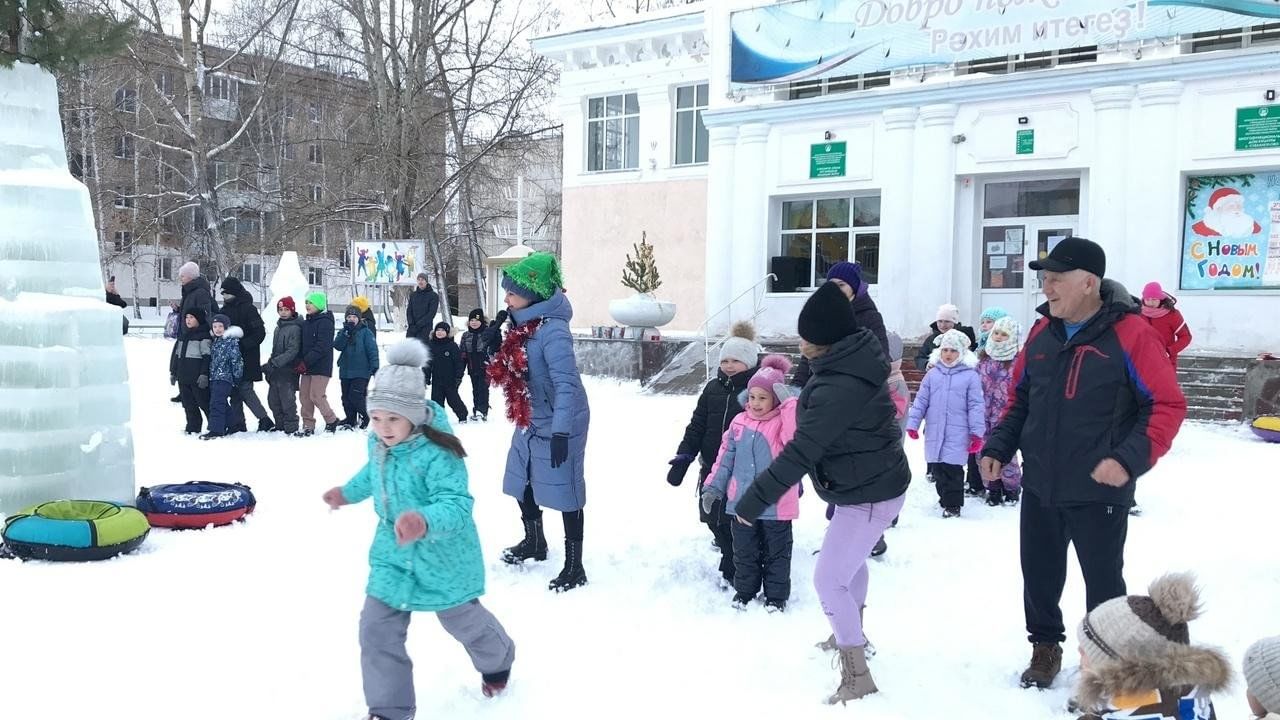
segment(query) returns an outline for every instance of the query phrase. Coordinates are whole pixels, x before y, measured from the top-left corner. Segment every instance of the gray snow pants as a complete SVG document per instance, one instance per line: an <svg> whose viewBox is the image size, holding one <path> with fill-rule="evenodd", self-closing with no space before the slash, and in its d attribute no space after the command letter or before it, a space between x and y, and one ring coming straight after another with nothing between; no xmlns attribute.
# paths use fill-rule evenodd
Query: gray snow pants
<svg viewBox="0 0 1280 720"><path fill-rule="evenodd" d="M296 433L299 428L299 418L297 410L298 375L284 369L275 371L270 377L268 387L268 401L276 427L287 433Z"/></svg>
<svg viewBox="0 0 1280 720"><path fill-rule="evenodd" d="M242 405L248 408L255 418L260 421L269 417L267 411L263 406L254 389L254 383L250 381L242 381L237 386L237 391L232 397L232 405ZM239 407L239 414L242 424L244 419L243 407Z"/></svg>
<svg viewBox="0 0 1280 720"><path fill-rule="evenodd" d="M407 631L413 613L394 609L372 597L367 597L360 618L361 661L364 691L369 713L390 720L413 720L416 708L412 664L405 647ZM446 631L462 644L477 671L484 675L507 672L512 667L515 649L513 642L497 619L475 599L461 605L437 612L437 617Z"/></svg>

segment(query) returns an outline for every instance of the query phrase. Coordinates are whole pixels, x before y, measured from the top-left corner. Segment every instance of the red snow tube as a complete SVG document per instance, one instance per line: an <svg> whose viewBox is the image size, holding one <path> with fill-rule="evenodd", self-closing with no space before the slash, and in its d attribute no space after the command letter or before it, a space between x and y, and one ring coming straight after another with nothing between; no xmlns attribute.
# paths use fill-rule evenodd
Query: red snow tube
<svg viewBox="0 0 1280 720"><path fill-rule="evenodd" d="M256 500L250 488L245 485L198 481L181 484L168 484L144 488L139 492L136 507L145 514L152 527L175 529L197 529L230 524L244 518L256 508Z"/></svg>

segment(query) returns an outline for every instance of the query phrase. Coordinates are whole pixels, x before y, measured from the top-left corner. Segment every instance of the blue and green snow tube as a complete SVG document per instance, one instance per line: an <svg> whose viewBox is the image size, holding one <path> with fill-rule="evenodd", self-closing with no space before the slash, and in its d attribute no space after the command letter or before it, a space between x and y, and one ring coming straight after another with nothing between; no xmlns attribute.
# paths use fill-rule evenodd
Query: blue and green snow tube
<svg viewBox="0 0 1280 720"><path fill-rule="evenodd" d="M18 558L57 561L89 561L106 559L135 550L143 543L150 529L147 518L135 508L104 501L61 500L34 505L6 518L3 531L4 546Z"/></svg>

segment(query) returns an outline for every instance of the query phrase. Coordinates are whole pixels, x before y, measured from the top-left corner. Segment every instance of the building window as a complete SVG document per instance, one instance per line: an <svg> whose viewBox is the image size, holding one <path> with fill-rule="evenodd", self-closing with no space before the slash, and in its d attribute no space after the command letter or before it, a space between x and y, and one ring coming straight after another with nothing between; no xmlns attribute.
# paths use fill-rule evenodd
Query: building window
<svg viewBox="0 0 1280 720"><path fill-rule="evenodd" d="M364 226L364 238L367 240L376 240L382 238L382 231L381 224L376 222L365 222L361 224Z"/></svg>
<svg viewBox="0 0 1280 720"><path fill-rule="evenodd" d="M323 226L319 226L312 228L310 245L320 247L324 245L324 239Z"/></svg>
<svg viewBox="0 0 1280 720"><path fill-rule="evenodd" d="M322 115L322 106L320 101L316 100L309 101L308 110L308 118L311 123L320 123Z"/></svg>
<svg viewBox="0 0 1280 720"><path fill-rule="evenodd" d="M350 259L349 250L344 247L339 250L338 264L341 269L350 269Z"/></svg>
<svg viewBox="0 0 1280 720"><path fill-rule="evenodd" d="M241 237L254 238L260 236L260 220L256 214L245 214L234 217L234 223L233 227L236 235Z"/></svg>
<svg viewBox="0 0 1280 720"><path fill-rule="evenodd" d="M320 203L322 200L322 185L313 185L311 188L311 201L314 203Z"/></svg>
<svg viewBox="0 0 1280 720"><path fill-rule="evenodd" d="M126 188L120 186L116 186L115 190L114 207L118 209L125 209L134 207L134 200L130 195L126 194Z"/></svg>
<svg viewBox="0 0 1280 720"><path fill-rule="evenodd" d="M211 163L210 174L214 187L218 187L227 181L228 177L228 172L227 163L220 161L215 161Z"/></svg>
<svg viewBox="0 0 1280 720"><path fill-rule="evenodd" d="M308 268L307 274L309 286L323 286L324 273L323 268L312 266Z"/></svg>
<svg viewBox="0 0 1280 720"><path fill-rule="evenodd" d="M708 133L703 122L703 111L708 107L709 87L706 83L676 88L675 135L675 164L679 165L707 163L708 159Z"/></svg>
<svg viewBox="0 0 1280 720"><path fill-rule="evenodd" d="M173 258L169 257L162 257L157 259L156 266L156 280L169 281L174 280L173 265Z"/></svg>
<svg viewBox="0 0 1280 720"><path fill-rule="evenodd" d="M262 285L262 267L260 263L251 263L247 262L242 264L239 275L241 281L251 283Z"/></svg>
<svg viewBox="0 0 1280 720"><path fill-rule="evenodd" d="M205 92L207 98L230 101L234 99L236 94L236 87L237 83L230 77L223 75L216 75L210 74L205 76Z"/></svg>
<svg viewBox="0 0 1280 720"><path fill-rule="evenodd" d="M986 74L1007 74L1032 70L1047 69L1066 65L1097 61L1098 47L1094 45L1004 56L998 56L956 63L955 75Z"/></svg>
<svg viewBox="0 0 1280 720"><path fill-rule="evenodd" d="M124 86L117 89L114 102L115 110L128 113L137 113L137 92L135 88Z"/></svg>
<svg viewBox="0 0 1280 720"><path fill-rule="evenodd" d="M156 88L159 93L167 97L172 97L174 93L174 77L172 73L168 71L161 71L157 73L155 80Z"/></svg>
<svg viewBox="0 0 1280 720"><path fill-rule="evenodd" d="M639 114L638 97L636 93L627 93L588 99L587 142L587 168L589 172L635 169L639 167Z"/></svg>
<svg viewBox="0 0 1280 720"><path fill-rule="evenodd" d="M787 88L787 97L790 101L838 93L865 90L890 86L890 71L881 72L851 75L803 81L790 83Z"/></svg>
<svg viewBox="0 0 1280 720"><path fill-rule="evenodd" d="M284 106L283 110L285 119L294 119L295 115L294 99L290 97L286 97L284 100Z"/></svg>
<svg viewBox="0 0 1280 720"><path fill-rule="evenodd" d="M990 219L1078 215L1080 206L1080 178L1065 179L1024 181L992 183L985 185L983 219Z"/></svg>
<svg viewBox="0 0 1280 720"><path fill-rule="evenodd" d="M309 162L313 164L323 164L323 155L321 143L313 143L309 145Z"/></svg>
<svg viewBox="0 0 1280 720"><path fill-rule="evenodd" d="M115 140L115 149L114 154L116 158L125 159L132 159L134 156L134 146L133 137L126 135L121 136L117 136Z"/></svg>
<svg viewBox="0 0 1280 720"><path fill-rule="evenodd" d="M72 153L69 162L69 170L72 175L78 179L92 178L96 177L96 170L94 160L94 156L90 154Z"/></svg>
<svg viewBox="0 0 1280 720"><path fill-rule="evenodd" d="M297 153L296 152L296 147L293 143L286 142L283 146L283 155L285 160L296 160Z"/></svg>
<svg viewBox="0 0 1280 720"><path fill-rule="evenodd" d="M132 233L128 231L116 231L114 234L114 239L113 243L115 252L123 252L130 248L133 244Z"/></svg>
<svg viewBox="0 0 1280 720"><path fill-rule="evenodd" d="M878 282L880 238L880 195L789 200L782 202L781 230L769 270L779 277L773 283L772 292L790 292L805 291L820 284L831 266L840 261L853 261L861 263L865 282L872 285Z"/></svg>
<svg viewBox="0 0 1280 720"><path fill-rule="evenodd" d="M1184 52L1197 53L1228 49L1239 49L1280 42L1280 23L1269 23L1262 25L1197 33L1184 38Z"/></svg>

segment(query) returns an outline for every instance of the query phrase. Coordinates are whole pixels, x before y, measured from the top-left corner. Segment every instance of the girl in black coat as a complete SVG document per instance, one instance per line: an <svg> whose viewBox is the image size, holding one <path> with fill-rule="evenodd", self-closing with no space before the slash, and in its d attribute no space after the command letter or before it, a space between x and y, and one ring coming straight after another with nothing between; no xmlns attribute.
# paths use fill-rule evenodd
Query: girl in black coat
<svg viewBox="0 0 1280 720"><path fill-rule="evenodd" d="M440 322L435 326L429 347L430 355L426 369L432 389L432 400L441 405L447 404L457 416L459 423L466 423L468 419L467 408L461 399L458 390L466 369L461 350L453 338L451 326L445 322Z"/></svg>

